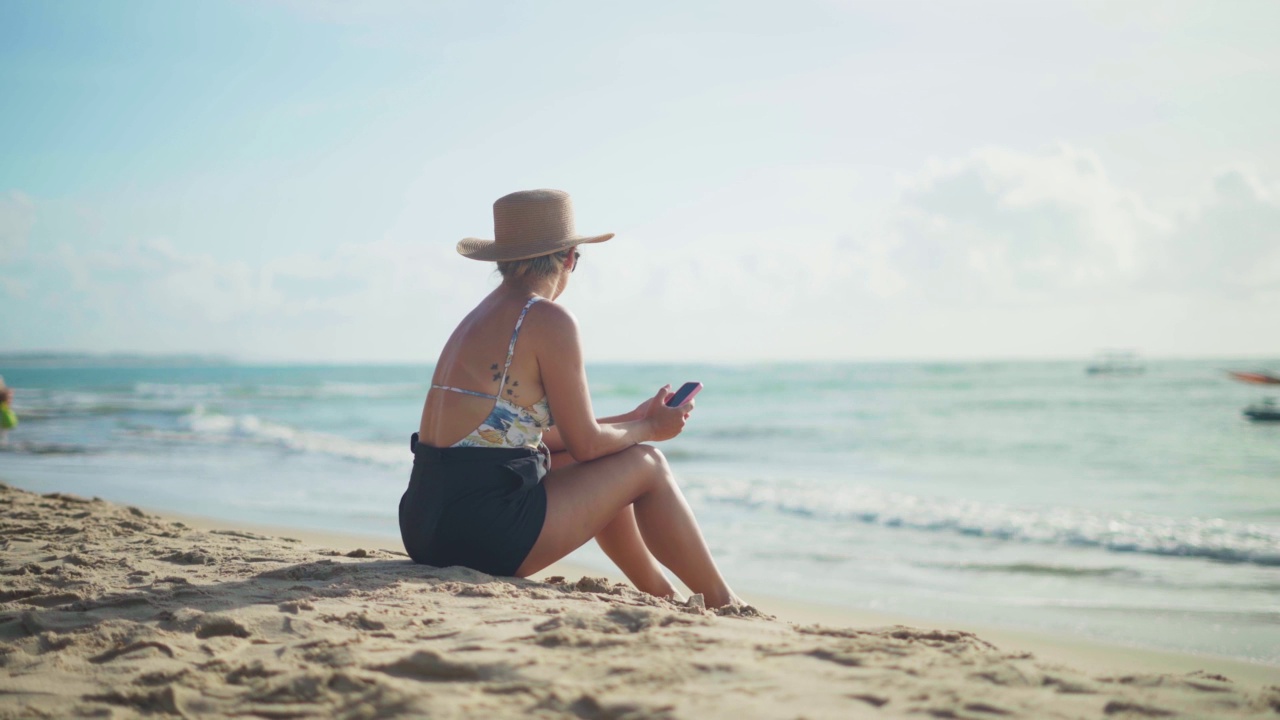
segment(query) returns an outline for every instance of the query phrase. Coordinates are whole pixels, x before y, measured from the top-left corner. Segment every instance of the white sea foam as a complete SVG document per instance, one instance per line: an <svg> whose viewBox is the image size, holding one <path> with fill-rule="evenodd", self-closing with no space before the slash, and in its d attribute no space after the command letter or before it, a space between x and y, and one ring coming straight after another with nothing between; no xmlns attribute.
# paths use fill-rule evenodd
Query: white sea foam
<svg viewBox="0 0 1280 720"><path fill-rule="evenodd" d="M76 415L99 415L128 412L188 413L194 405L233 402L252 402L255 398L285 400L311 400L318 401L351 399L405 399L420 400L429 386L425 383L360 383L323 381L315 384L298 385L278 384L194 383L190 384L138 382L126 387L108 387L91 390L24 390L23 409L33 417Z"/></svg>
<svg viewBox="0 0 1280 720"><path fill-rule="evenodd" d="M186 439L209 440L220 442L234 441L275 446L298 452L317 453L390 467L406 467L412 462L405 443L384 443L353 440L330 434L304 430L264 420L254 415L227 415L209 412L202 406L198 406L179 420Z"/></svg>
<svg viewBox="0 0 1280 720"><path fill-rule="evenodd" d="M318 384L308 385L261 385L240 389L239 394L268 398L307 399L366 398L370 399L387 398L411 398L420 400L429 387L429 383L368 383L334 382L327 381Z"/></svg>
<svg viewBox="0 0 1280 720"><path fill-rule="evenodd" d="M794 515L996 539L1018 542L1099 548L1114 552L1130 552L1166 556L1181 556L1280 567L1280 528L1214 518L1177 518L1131 512L1106 513L1072 508L1028 508L941 497L934 498L848 486L837 491L798 483L718 482L695 488L703 497L712 502L771 509Z"/></svg>
<svg viewBox="0 0 1280 720"><path fill-rule="evenodd" d="M222 385L216 384L186 384L139 382L133 385L133 394L137 397L146 398L169 399L188 401L197 400L205 400L224 396L224 389Z"/></svg>
<svg viewBox="0 0 1280 720"><path fill-rule="evenodd" d="M128 412L146 412L179 413L189 411L194 401L208 399L194 395L183 397L172 395L154 394L146 395L123 391L75 391L53 390L49 391L28 391L27 405L23 409L24 416L29 418L81 416L97 416Z"/></svg>

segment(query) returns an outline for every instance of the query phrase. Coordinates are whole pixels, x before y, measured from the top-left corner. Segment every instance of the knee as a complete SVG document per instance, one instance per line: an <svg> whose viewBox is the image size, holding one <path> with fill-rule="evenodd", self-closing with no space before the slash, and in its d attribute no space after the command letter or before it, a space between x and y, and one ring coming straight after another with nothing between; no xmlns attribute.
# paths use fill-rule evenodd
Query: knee
<svg viewBox="0 0 1280 720"><path fill-rule="evenodd" d="M674 483L674 476L664 455L658 448L644 444L638 444L627 451L634 457L636 462L643 468L643 473L650 487L655 487Z"/></svg>
<svg viewBox="0 0 1280 720"><path fill-rule="evenodd" d="M664 454L657 448L651 445L645 444L638 444L631 447L628 451L636 460L652 470L669 473L670 469Z"/></svg>

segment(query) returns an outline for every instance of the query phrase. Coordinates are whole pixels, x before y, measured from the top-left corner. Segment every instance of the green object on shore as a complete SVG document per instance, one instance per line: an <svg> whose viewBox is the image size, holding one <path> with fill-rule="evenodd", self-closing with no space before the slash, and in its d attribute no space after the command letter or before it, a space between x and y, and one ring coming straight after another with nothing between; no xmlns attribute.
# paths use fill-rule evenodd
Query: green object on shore
<svg viewBox="0 0 1280 720"><path fill-rule="evenodd" d="M10 429L18 426L18 418L11 408L8 403L0 403L0 429Z"/></svg>

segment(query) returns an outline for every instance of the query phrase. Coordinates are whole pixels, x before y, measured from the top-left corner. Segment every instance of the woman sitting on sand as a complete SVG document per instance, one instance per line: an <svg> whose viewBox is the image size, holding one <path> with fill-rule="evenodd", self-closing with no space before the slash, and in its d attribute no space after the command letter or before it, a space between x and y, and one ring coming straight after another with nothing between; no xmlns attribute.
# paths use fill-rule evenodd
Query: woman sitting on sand
<svg viewBox="0 0 1280 720"><path fill-rule="evenodd" d="M513 192L493 203L496 240L463 239L457 251L474 260L495 261L504 281L461 321L441 353L412 446L415 458L409 486L400 501L399 522L405 547L413 561L438 566L462 565L495 575L529 576L552 564L593 538L638 589L657 596L677 598L677 592L661 568L666 566L711 607L740 603L721 575L662 453L648 443L677 437L693 409L693 402L668 409L669 385L625 416L594 418L576 322L571 312L553 301L563 292L581 257L576 245L607 241L613 235L580 236L575 233L570 197L559 190Z"/></svg>

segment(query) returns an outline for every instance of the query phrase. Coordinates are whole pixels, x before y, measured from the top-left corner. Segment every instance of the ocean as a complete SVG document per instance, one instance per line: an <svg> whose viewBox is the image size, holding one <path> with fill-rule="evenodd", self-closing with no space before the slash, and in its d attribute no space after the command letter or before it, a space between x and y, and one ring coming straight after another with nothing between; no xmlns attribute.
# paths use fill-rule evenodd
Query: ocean
<svg viewBox="0 0 1280 720"><path fill-rule="evenodd" d="M683 436L662 444L727 578L749 602L758 594L920 618L943 625L951 621L1086 637L1118 644L1280 663L1280 424L1249 423L1239 411L1268 392L1227 380L1225 368L1280 367L1280 361L1151 361L1140 376L1089 376L1083 362L876 363L755 365L597 365L589 368L593 401L601 416L629 410L664 383L704 382L695 413ZM409 435L415 430L431 374L430 366L300 366L2 367L0 372L15 389L21 424L0 441L0 479L27 490L72 492L146 507L237 521L383 535L389 548L399 548L396 507L410 472ZM604 555L591 544L571 557L579 564L608 569Z"/></svg>

